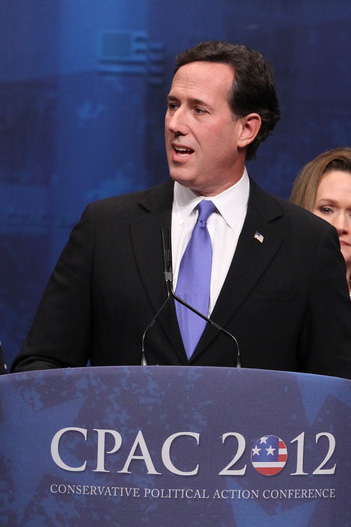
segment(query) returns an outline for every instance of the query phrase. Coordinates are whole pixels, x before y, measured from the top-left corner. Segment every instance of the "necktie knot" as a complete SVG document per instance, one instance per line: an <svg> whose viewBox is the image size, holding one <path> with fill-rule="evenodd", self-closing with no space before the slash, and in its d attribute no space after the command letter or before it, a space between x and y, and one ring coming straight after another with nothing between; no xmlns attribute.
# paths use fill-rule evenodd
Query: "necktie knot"
<svg viewBox="0 0 351 527"><path fill-rule="evenodd" d="M197 222L201 225L199 226L204 227L209 217L216 209L216 208L213 202L209 200L202 200L198 205L197 207L199 212Z"/></svg>

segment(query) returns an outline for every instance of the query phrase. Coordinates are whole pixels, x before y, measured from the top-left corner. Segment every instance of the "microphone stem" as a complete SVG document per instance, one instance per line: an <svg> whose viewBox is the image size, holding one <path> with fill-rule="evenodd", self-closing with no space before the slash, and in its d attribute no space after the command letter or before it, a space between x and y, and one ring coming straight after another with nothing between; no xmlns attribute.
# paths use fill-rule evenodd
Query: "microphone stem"
<svg viewBox="0 0 351 527"><path fill-rule="evenodd" d="M145 350L145 341L147 333L152 327L162 311L170 300L172 298L184 306L203 319L219 331L224 333L235 342L237 352L236 365L237 368L241 368L241 361L239 344L235 336L222 327L217 324L211 319L187 303L175 294L173 290L173 275L172 268L171 247L170 232L168 228L167 233L167 237L165 235L164 229L161 229L163 255L164 273L167 290L167 298L149 324L146 328L142 336L141 351L141 357L140 364L143 366L148 364L146 359Z"/></svg>
<svg viewBox="0 0 351 527"><path fill-rule="evenodd" d="M148 364L146 359L145 350L145 339L148 332L154 324L159 315L162 311L169 301L171 297L171 296L168 290L167 298L160 308L152 320L146 328L144 332L142 337L141 354L141 358L140 362L142 366L146 366Z"/></svg>
<svg viewBox="0 0 351 527"><path fill-rule="evenodd" d="M214 321L197 310L192 306L183 300L174 293L171 279L166 277L167 290L169 295L167 301L170 295L177 301L181 304L186 307L199 316L219 331L223 332L229 337L234 340L237 350L237 356L236 367L241 368L240 350L238 342L234 335L233 335L224 328L215 323Z"/></svg>

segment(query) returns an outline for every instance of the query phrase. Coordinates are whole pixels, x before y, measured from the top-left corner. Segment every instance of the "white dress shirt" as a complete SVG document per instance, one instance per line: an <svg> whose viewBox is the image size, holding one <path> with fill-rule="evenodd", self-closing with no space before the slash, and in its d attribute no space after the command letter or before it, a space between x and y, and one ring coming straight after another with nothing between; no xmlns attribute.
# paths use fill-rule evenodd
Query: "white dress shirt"
<svg viewBox="0 0 351 527"><path fill-rule="evenodd" d="M212 242L213 251L209 315L212 311L216 302L226 277L235 252L238 241L246 215L250 185L246 167L243 174L237 183L225 191L215 196L206 198L183 186L176 182L174 188L174 198L172 212L172 225L171 229L172 245L173 279L174 291L176 287L181 259L188 243L198 215L196 207L201 200L208 199L214 203L217 209L208 219L207 226Z"/></svg>

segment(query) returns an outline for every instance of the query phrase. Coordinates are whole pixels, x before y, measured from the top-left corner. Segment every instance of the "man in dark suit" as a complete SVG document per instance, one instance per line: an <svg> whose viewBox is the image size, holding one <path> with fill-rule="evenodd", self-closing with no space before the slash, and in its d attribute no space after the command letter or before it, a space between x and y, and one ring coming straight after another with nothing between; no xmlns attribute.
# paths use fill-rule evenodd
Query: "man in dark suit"
<svg viewBox="0 0 351 527"><path fill-rule="evenodd" d="M264 192L248 176L245 166L246 159L253 158L259 145L272 131L280 115L271 69L262 56L249 48L218 42L201 43L180 55L169 95L165 124L166 148L171 180L155 188L97 202L88 206L71 235L50 280L23 348L13 365L13 371L83 366L90 360L91 365L117 365L140 364L143 334L167 297L160 229L171 230L174 283L177 287L182 258L196 221L198 202L211 199L216 209L207 221L213 252L208 316L226 331L207 324L190 357L186 355L178 322L174 300L171 296L144 337L145 356L148 364L233 366L237 364L239 345L242 367L311 372L351 378L351 309L345 277L345 265L340 250L336 231L330 225L309 213Z"/></svg>

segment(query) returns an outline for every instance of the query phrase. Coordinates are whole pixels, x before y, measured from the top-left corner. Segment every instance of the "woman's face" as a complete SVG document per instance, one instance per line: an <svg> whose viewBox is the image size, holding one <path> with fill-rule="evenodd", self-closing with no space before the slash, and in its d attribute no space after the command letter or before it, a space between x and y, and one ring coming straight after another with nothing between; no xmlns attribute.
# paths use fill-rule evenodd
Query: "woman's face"
<svg viewBox="0 0 351 527"><path fill-rule="evenodd" d="M332 224L337 230L339 236L341 251L344 257L349 274L351 270L351 173L338 170L333 170L323 175L317 191L315 203L312 212Z"/></svg>

